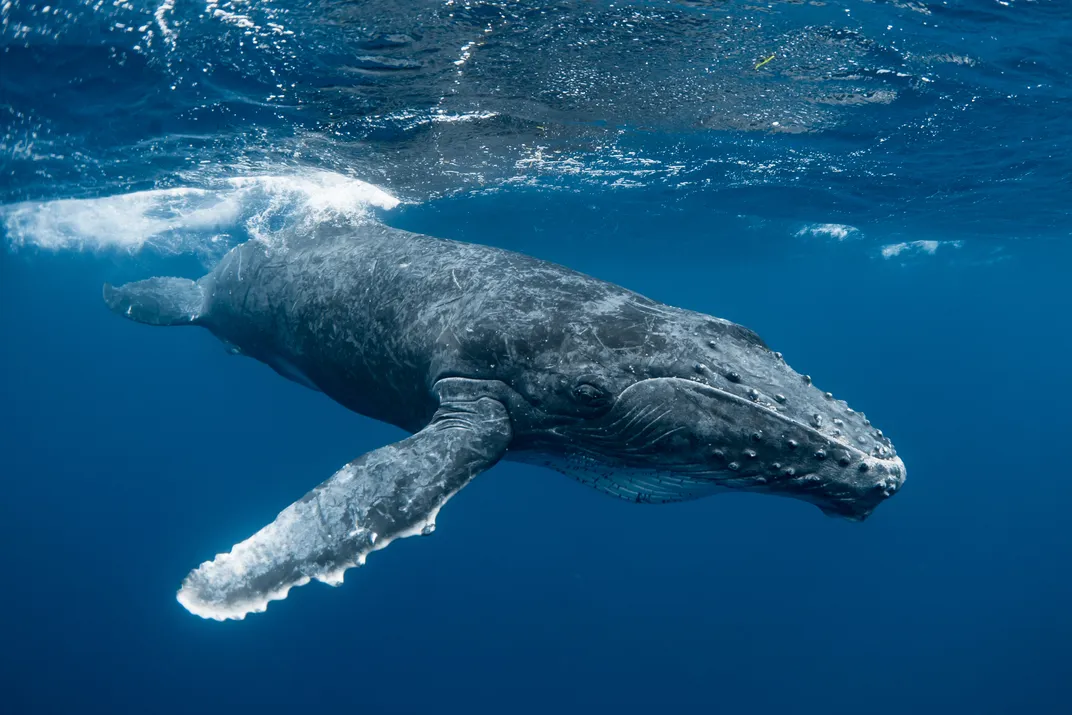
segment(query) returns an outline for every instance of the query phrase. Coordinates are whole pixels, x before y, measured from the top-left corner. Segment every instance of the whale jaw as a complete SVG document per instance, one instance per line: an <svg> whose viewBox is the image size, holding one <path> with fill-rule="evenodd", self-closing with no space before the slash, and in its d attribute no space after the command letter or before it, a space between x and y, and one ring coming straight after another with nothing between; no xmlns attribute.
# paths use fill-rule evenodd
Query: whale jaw
<svg viewBox="0 0 1072 715"><path fill-rule="evenodd" d="M562 439L558 455L524 459L553 468L615 496L642 503L688 500L728 489L794 497L814 504L827 514L862 522L881 503L901 489L906 473L904 463L889 448L868 453L852 445L838 433L824 431L777 410L705 384L682 378L649 378L633 384L619 395L614 406L603 418L554 430Z"/></svg>

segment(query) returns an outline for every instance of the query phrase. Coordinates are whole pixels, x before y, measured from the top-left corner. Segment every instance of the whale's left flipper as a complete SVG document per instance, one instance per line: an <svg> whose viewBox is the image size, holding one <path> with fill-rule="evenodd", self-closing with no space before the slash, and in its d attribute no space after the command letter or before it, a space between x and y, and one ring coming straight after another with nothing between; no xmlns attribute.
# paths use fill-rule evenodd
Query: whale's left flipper
<svg viewBox="0 0 1072 715"><path fill-rule="evenodd" d="M411 437L361 456L281 512L273 522L217 558L201 565L187 576L176 598L194 615L223 620L265 610L269 601L285 598L290 589L315 579L338 586L346 569L363 563L368 553L384 547L394 539L432 531L439 508L474 476L494 465L506 452L512 434L508 410L484 388L487 382L449 377L436 383L441 405L429 424Z"/></svg>

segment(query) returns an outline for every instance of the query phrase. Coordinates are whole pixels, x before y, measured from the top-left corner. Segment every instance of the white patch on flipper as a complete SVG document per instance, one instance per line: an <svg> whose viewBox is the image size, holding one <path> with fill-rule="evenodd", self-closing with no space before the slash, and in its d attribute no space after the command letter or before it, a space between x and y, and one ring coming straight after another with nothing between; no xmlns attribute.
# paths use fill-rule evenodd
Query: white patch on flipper
<svg viewBox="0 0 1072 715"><path fill-rule="evenodd" d="M177 600L191 613L206 619L221 621L232 619L241 620L250 613L266 611L269 602L275 600L281 600L286 598L291 588L304 585L311 580L306 577L266 594L263 598L251 599L234 604L232 608L223 608L204 603L184 587L177 593ZM207 561L203 566L212 563Z"/></svg>
<svg viewBox="0 0 1072 715"><path fill-rule="evenodd" d="M210 602L201 596L206 584L210 591L225 593L233 591L235 584L241 584L250 573L259 574L258 564L276 564L283 563L301 549L288 534L303 536L304 532L292 528L299 522L298 503L292 505L279 514L276 520L249 538L235 545L230 552L217 555L214 560L204 562L186 578L176 597L186 610L200 617L219 621L244 619L247 614L265 612L270 601L286 599L292 588L302 586L314 579L332 586L342 585L347 570L364 564L369 553L383 549L395 540L428 532L429 527L434 528L436 518L443 505L456 494L457 490L445 496L427 516L409 528L391 536L378 535L357 525L350 534L353 539L367 535L369 547L358 554L355 561L334 564L314 573L308 572L295 580L226 604Z"/></svg>

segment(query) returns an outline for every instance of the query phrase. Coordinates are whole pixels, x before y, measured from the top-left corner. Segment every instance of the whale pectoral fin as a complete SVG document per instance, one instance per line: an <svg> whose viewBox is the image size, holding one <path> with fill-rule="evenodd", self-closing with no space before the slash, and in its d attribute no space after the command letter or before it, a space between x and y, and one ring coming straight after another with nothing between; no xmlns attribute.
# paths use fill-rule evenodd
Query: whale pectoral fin
<svg viewBox="0 0 1072 715"><path fill-rule="evenodd" d="M441 405L429 425L409 438L368 453L350 463L280 513L274 521L228 552L202 564L188 575L176 597L186 609L197 615L218 620L242 618L248 613L264 611L269 601L285 598L290 589L315 579L334 585L341 584L344 570L363 564L368 553L384 547L395 539L432 531L439 508L476 475L492 466L505 454L511 438L510 416L502 403L478 389L479 381L451 378L436 383Z"/></svg>
<svg viewBox="0 0 1072 715"><path fill-rule="evenodd" d="M116 287L106 283L103 288L103 299L112 311L140 323L163 326L196 324L204 309L205 296L202 287L196 281L172 277L157 277L131 283Z"/></svg>

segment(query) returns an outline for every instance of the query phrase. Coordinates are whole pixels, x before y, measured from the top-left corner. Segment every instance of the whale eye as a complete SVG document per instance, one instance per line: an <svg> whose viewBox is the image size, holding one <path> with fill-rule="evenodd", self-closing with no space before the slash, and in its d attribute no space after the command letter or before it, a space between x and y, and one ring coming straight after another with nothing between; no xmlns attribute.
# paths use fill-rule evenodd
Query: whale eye
<svg viewBox="0 0 1072 715"><path fill-rule="evenodd" d="M590 382L582 382L574 386L572 393L573 398L578 402L589 407L601 407L610 404L610 395L607 390Z"/></svg>

